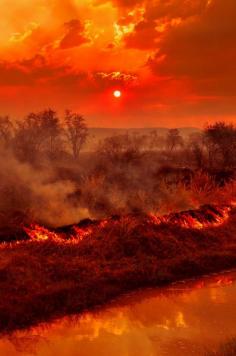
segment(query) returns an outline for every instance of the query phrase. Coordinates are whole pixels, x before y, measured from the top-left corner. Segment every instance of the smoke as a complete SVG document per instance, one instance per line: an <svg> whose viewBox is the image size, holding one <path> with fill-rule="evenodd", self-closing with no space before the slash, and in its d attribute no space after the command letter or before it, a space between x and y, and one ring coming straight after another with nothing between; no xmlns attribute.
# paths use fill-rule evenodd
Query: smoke
<svg viewBox="0 0 236 356"><path fill-rule="evenodd" d="M80 207L69 199L70 195L75 193L76 187L72 181L68 180L58 180L54 169L48 165L43 168L34 168L30 163L23 163L16 159L12 153L4 151L1 156L0 161L1 170L0 173L0 208L1 214L10 217L18 213L29 217L33 220L39 221L50 226L56 226L68 224L78 221L88 216L88 210Z"/></svg>
<svg viewBox="0 0 236 356"><path fill-rule="evenodd" d="M162 215L183 210L194 209L202 205L211 203L218 204L226 204L231 201L236 201L236 183L232 179L231 172L220 171L220 176L216 179L205 172L194 169L191 153L181 147L173 151L164 150L162 146L155 150L145 147L147 141L145 136L137 137L123 136L111 138L103 143L103 147L98 147L96 152L82 152L79 159L74 159L66 147L60 144L55 146L54 156L48 154L48 142L37 152L33 152L31 145L32 138L31 131L28 136L30 143L20 140L21 146L25 149L19 152L14 140L10 143L6 149L0 147L1 156L0 161L0 227L3 221L9 221L17 216L49 226L54 227L77 223L82 219L90 217L100 219L113 215L123 215L137 213L152 213L156 215Z"/></svg>

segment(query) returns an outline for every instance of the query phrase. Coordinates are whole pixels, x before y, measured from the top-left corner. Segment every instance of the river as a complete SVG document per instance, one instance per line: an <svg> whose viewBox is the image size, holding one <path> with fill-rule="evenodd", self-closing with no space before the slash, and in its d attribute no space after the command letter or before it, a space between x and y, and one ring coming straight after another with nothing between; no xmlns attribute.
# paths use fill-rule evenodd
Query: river
<svg viewBox="0 0 236 356"><path fill-rule="evenodd" d="M198 279L176 283L164 288L159 288L142 290L123 297L96 311L86 313L80 316L67 317L52 323L41 325L30 330L20 331L0 338L0 356L26 356L30 355L41 356L163 356L205 355L207 349L214 350L220 344L236 336L236 271L229 271Z"/></svg>

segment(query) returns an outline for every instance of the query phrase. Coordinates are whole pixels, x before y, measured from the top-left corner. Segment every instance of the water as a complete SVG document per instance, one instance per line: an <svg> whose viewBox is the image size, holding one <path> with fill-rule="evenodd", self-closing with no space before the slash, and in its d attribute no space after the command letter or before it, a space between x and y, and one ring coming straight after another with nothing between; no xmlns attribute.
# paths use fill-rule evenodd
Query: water
<svg viewBox="0 0 236 356"><path fill-rule="evenodd" d="M20 331L0 339L0 356L26 356L30 355L43 356L160 356L164 355L177 356L204 355L207 349L212 349L236 335L236 270L196 280L179 283L164 288L140 291L124 297L117 301L98 311L85 314L79 317L65 318L56 322L31 329L27 331Z"/></svg>

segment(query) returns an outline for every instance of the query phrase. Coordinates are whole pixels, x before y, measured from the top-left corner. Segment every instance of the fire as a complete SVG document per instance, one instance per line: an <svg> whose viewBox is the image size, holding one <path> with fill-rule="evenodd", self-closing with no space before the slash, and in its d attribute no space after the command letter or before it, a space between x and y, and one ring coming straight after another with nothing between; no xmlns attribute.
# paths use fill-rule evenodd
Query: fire
<svg viewBox="0 0 236 356"><path fill-rule="evenodd" d="M32 224L28 227L23 227L24 230L29 237L30 241L36 241L40 242L47 241L53 241L59 243L68 244L74 244L78 243L93 233L95 229L100 229L106 226L108 222L108 218L106 221L105 219L100 221L89 221L85 224L82 222L76 225L69 226L56 229L54 231L46 228L37 224Z"/></svg>
<svg viewBox="0 0 236 356"><path fill-rule="evenodd" d="M25 232L29 235L30 239L39 241L43 241L47 240L52 239L54 240L58 238L56 234L45 228L36 224L34 225L29 226L31 227L24 227Z"/></svg>
<svg viewBox="0 0 236 356"><path fill-rule="evenodd" d="M30 239L30 241L36 241L40 242L47 241L54 241L54 242L66 244L67 243L77 243L87 236L90 235L91 231L78 228L75 225L72 229L71 232L67 233L61 232L55 232L51 231L48 229L39 225L35 224L36 225L32 225L29 227L24 227L25 232L26 232Z"/></svg>
<svg viewBox="0 0 236 356"><path fill-rule="evenodd" d="M209 227L213 227L221 225L228 220L230 211L231 211L231 206L220 206L222 207L211 205L206 205L196 210L191 210L178 213L174 213L167 215L159 217L154 215L150 215L151 219L154 223L159 225L162 224L177 225L183 228L201 229Z"/></svg>
<svg viewBox="0 0 236 356"><path fill-rule="evenodd" d="M140 222L147 224L161 225L164 224L171 226L178 226L187 229L201 229L220 226L228 220L232 206L225 206L205 205L196 210L190 210L162 216L157 216L152 214L146 215L133 215L131 214L124 217L129 220L129 221ZM28 237L28 242L38 241L36 242L52 241L61 244L77 244L86 238L89 238L97 230L104 229L108 223L117 224L122 222L123 216L117 216L97 221L88 219L82 221L78 224L54 229L50 229L37 224L32 224L29 226L23 226L24 231ZM26 243L19 240L14 243Z"/></svg>

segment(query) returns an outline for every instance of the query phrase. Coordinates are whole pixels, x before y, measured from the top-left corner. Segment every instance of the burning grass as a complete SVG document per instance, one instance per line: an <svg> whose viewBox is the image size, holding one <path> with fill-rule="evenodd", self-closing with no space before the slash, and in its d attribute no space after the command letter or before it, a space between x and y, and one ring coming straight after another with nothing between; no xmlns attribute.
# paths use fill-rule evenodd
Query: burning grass
<svg viewBox="0 0 236 356"><path fill-rule="evenodd" d="M0 309L0 331L5 332L32 325L45 320L62 316L71 313L76 313L101 304L125 292L138 288L148 286L154 286L219 270L236 266L236 209L226 206L205 206L198 210L173 214L162 217L150 215L130 215L123 217L113 217L106 220L96 221L87 220L75 225L53 230L37 225L24 225L18 239L14 238L15 242L8 235L5 240L12 241L0 244L0 286L1 290Z"/></svg>
<svg viewBox="0 0 236 356"><path fill-rule="evenodd" d="M162 216L157 216L153 214L131 214L124 216L114 216L107 219L95 220L86 219L75 225L70 225L54 229L47 228L38 224L22 222L15 226L15 230L11 227L10 231L4 230L5 235L0 239L0 243L6 242L21 243L26 241L30 242L51 240L59 244L77 244L85 238L93 234L98 230L102 230L107 224L119 225L125 219L133 223L138 224L143 223L147 228L151 225L159 226L160 225L176 226L189 229L203 229L209 227L219 226L226 222L233 207L229 205L216 206L218 205L204 205L198 209L185 211L177 213L173 213Z"/></svg>

